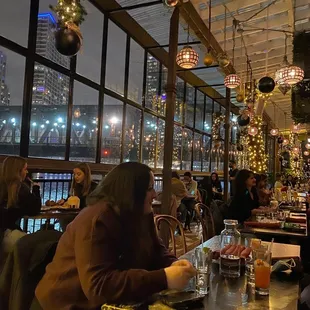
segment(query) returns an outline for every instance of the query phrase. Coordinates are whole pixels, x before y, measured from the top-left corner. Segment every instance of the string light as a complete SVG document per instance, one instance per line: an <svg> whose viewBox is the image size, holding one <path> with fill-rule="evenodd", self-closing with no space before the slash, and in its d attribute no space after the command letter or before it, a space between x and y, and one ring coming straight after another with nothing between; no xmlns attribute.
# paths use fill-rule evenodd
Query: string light
<svg viewBox="0 0 310 310"><path fill-rule="evenodd" d="M262 118L259 116L254 116L251 121L251 128L255 128L257 130L257 134L254 136L250 134L247 135L246 139L247 151L249 167L254 173L265 173L267 170L267 163L268 157L265 151L265 145L263 137L262 124Z"/></svg>

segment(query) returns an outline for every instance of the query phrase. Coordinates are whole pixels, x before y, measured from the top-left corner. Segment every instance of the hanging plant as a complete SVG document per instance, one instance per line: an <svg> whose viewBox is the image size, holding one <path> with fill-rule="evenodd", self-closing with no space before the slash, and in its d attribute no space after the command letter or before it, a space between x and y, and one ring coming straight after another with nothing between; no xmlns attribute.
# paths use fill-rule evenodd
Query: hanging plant
<svg viewBox="0 0 310 310"><path fill-rule="evenodd" d="M58 52L63 55L68 56L73 56L77 54L81 48L83 39L81 31L79 27L84 20L84 18L87 14L87 12L82 4L80 0L59 0L56 6L49 5L51 10L56 13L58 20L58 25L57 29L55 33L55 46Z"/></svg>

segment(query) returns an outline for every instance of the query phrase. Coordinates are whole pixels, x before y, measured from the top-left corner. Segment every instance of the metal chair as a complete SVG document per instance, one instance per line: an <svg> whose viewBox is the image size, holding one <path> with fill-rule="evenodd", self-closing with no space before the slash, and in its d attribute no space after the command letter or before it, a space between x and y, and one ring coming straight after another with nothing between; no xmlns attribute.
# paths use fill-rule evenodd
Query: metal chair
<svg viewBox="0 0 310 310"><path fill-rule="evenodd" d="M175 256L180 256L186 253L187 252L187 248L185 236L183 227L181 223L174 217L169 215L157 215L154 217L154 221L156 229L158 235L160 235L160 225L163 223L167 224L167 226L169 230L170 238L172 245L172 249ZM175 234L177 227L180 233L181 243L181 253L178 253L180 255L177 255L177 247L176 238Z"/></svg>
<svg viewBox="0 0 310 310"><path fill-rule="evenodd" d="M200 203L199 203L195 205L195 208L196 216L201 225L202 225L203 237L203 241L206 241L216 235L214 221L212 213L211 208L210 208L204 204Z"/></svg>

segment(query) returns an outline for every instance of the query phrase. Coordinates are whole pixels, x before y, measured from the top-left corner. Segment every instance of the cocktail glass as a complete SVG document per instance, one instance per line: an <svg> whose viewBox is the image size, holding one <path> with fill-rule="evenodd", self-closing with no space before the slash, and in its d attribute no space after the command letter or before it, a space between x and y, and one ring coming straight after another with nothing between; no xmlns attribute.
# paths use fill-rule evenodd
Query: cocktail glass
<svg viewBox="0 0 310 310"><path fill-rule="evenodd" d="M261 246L253 252L254 263L255 283L255 290L257 294L262 295L269 295L270 278L271 268L271 254L266 247Z"/></svg>

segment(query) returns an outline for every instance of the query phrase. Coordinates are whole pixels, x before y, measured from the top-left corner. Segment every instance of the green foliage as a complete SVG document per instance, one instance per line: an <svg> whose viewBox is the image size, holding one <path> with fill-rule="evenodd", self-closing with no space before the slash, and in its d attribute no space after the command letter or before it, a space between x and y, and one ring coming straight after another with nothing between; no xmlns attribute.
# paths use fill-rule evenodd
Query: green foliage
<svg viewBox="0 0 310 310"><path fill-rule="evenodd" d="M87 14L87 12L84 6L82 5L80 0L58 0L58 2L56 6L52 6L52 5L49 6L52 11L56 13L58 18L59 26L64 27L66 23L73 23L77 25L78 26L85 20L84 18Z"/></svg>

